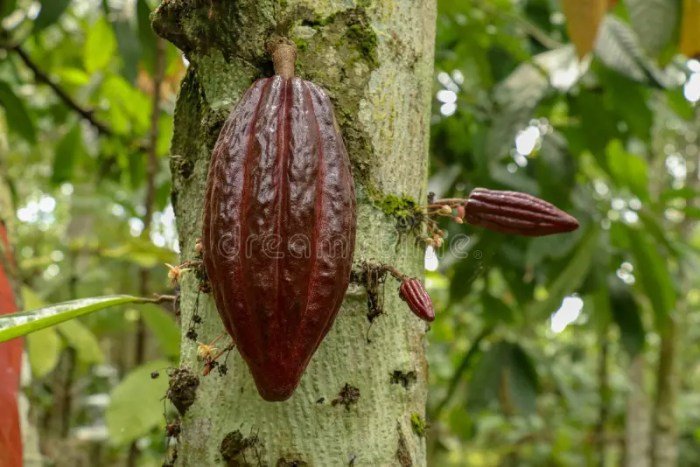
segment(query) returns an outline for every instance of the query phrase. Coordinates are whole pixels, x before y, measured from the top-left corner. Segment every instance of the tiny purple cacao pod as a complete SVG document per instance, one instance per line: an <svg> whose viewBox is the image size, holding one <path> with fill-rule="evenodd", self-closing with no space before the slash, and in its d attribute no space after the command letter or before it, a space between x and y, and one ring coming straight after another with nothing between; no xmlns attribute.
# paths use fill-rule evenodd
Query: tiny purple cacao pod
<svg viewBox="0 0 700 467"><path fill-rule="evenodd" d="M414 278L407 278L402 281L399 290L399 295L408 305L410 309L416 316L425 321L431 322L436 318L432 301L421 281Z"/></svg>
<svg viewBox="0 0 700 467"><path fill-rule="evenodd" d="M475 188L470 194L466 204L465 220L470 224L484 227L497 232L527 236L542 236L573 231L577 229L579 224L575 218L547 202L534 196L522 192L492 190L481 188Z"/></svg>

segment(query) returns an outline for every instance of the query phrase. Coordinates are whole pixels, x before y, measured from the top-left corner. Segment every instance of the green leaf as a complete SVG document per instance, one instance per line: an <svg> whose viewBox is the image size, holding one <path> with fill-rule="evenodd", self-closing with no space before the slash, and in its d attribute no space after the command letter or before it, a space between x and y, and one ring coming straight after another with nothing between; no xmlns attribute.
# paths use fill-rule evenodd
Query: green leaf
<svg viewBox="0 0 700 467"><path fill-rule="evenodd" d="M654 312L656 325L660 328L664 326L669 314L675 306L675 291L667 263L655 244L650 241L644 231L628 227L627 232L633 256L634 272L640 290L647 296Z"/></svg>
<svg viewBox="0 0 700 467"><path fill-rule="evenodd" d="M540 150L532 157L535 173L540 186L540 196L557 205L567 201L569 192L575 185L574 180L576 173L575 161L569 152L567 142L561 133L556 131L545 134L542 140Z"/></svg>
<svg viewBox="0 0 700 467"><path fill-rule="evenodd" d="M33 24L34 28L33 31L37 33L56 22L67 8L70 3L70 0L41 0L41 9Z"/></svg>
<svg viewBox="0 0 700 467"><path fill-rule="evenodd" d="M78 360L86 364L98 364L104 362L105 358L95 335L84 325L78 320L70 320L57 325L56 328L65 341L68 346L75 349Z"/></svg>
<svg viewBox="0 0 700 467"><path fill-rule="evenodd" d="M11 13L15 10L17 2L17 0L4 0L0 5L0 18L3 18Z"/></svg>
<svg viewBox="0 0 700 467"><path fill-rule="evenodd" d="M609 68L635 81L651 84L661 88L669 87L668 78L658 68L644 52L632 30L620 20L608 15L604 20L600 29L595 50L596 56Z"/></svg>
<svg viewBox="0 0 700 467"><path fill-rule="evenodd" d="M174 358L179 357L180 345L180 329L173 316L169 314L159 306L147 304L141 307L141 317L158 341L160 348L164 355Z"/></svg>
<svg viewBox="0 0 700 467"><path fill-rule="evenodd" d="M110 62L113 58L116 48L116 41L112 29L107 21L104 17L101 17L93 23L88 32L83 50L83 61L86 71L93 73L104 69Z"/></svg>
<svg viewBox="0 0 700 467"><path fill-rule="evenodd" d="M149 121L152 105L147 95L136 89L127 81L117 75L111 75L103 81L101 88L102 95L110 102L107 119L110 121L114 130L121 133L127 132L131 128L132 131L141 132L146 131L149 126Z"/></svg>
<svg viewBox="0 0 700 467"><path fill-rule="evenodd" d="M580 75L580 71L576 72L570 82L560 84L556 79L556 72L576 64L576 57L573 47L567 46L545 52L533 57L532 63L524 63L520 65L504 80L495 89L493 98L497 113L493 116L494 122L486 142L486 156L492 161L497 161L509 154L514 145L514 138L518 130L522 129L531 117L534 110L538 104L548 93L554 87L564 89L573 84Z"/></svg>
<svg viewBox="0 0 700 467"><path fill-rule="evenodd" d="M33 376L36 378L42 378L52 371L56 366L59 360L61 350L63 346L59 337L55 329L48 328L29 335L26 341L29 361Z"/></svg>
<svg viewBox="0 0 700 467"><path fill-rule="evenodd" d="M631 192L643 199L648 199L648 187L649 179L647 162L644 158L628 152L624 149L620 140L616 139L609 143L606 149L608 166L612 176L618 186L629 188Z"/></svg>
<svg viewBox="0 0 700 467"><path fill-rule="evenodd" d="M604 93L605 109L599 109L599 116L603 112L609 113L616 121L622 119L627 125L627 129L623 130L624 134L628 131L643 141L649 141L651 137L650 133L654 120L654 116L649 106L651 90L648 86L631 80L620 74L602 67L598 67L599 78L604 84L605 89Z"/></svg>
<svg viewBox="0 0 700 467"><path fill-rule="evenodd" d="M485 293L481 296L481 302L483 310L483 316L484 322L488 325L495 325L499 323L512 323L516 321L517 317L514 310L501 300L489 294Z"/></svg>
<svg viewBox="0 0 700 467"><path fill-rule="evenodd" d="M60 340L59 333L67 345L76 350L77 358L87 364L104 362L104 356L93 333L77 320L71 320L59 324L55 328L47 328L27 336L30 362L35 376L39 377L49 372L58 361L59 353L63 346ZM22 287L22 297L24 305L30 309L44 307L45 303L34 291L27 287ZM51 369L41 369L42 364L48 366L50 361L55 358ZM55 349L55 356L49 352L53 345ZM32 356L32 348L34 348L37 355ZM39 359L36 363L32 362L33 357Z"/></svg>
<svg viewBox="0 0 700 467"><path fill-rule="evenodd" d="M497 400L501 369L507 364L507 354L506 345L502 342L498 342L490 347L487 351L483 352L474 369L470 379L468 388L467 407L470 411L483 411L494 405Z"/></svg>
<svg viewBox="0 0 700 467"><path fill-rule="evenodd" d="M626 4L629 14L632 27L636 34L642 47L653 56L658 56L673 39L680 19L680 2L676 0L626 0Z"/></svg>
<svg viewBox="0 0 700 467"><path fill-rule="evenodd" d="M677 87L679 88L671 89L666 91L666 101L668 106L672 110L681 118L687 121L691 121L695 116L695 105L685 98L682 87Z"/></svg>
<svg viewBox="0 0 700 467"><path fill-rule="evenodd" d="M106 422L110 435L110 441L114 444L120 446L127 445L142 436L146 435L153 429L165 423L162 402L168 387L168 378L163 375L153 380L151 373L155 371L162 371L171 366L170 362L163 360L149 362L132 370L112 391L110 403L106 411Z"/></svg>
<svg viewBox="0 0 700 467"><path fill-rule="evenodd" d="M539 384L536 370L532 359L519 344L511 344L510 364L508 377L510 398L513 402L519 413L531 414L535 412L536 408L536 398Z"/></svg>
<svg viewBox="0 0 700 467"><path fill-rule="evenodd" d="M558 308L564 297L576 291L584 281L591 267L593 257L596 253L596 247L598 243L598 229L595 227L591 227L581 240L573 256L568 264L547 288L548 295L543 301L533 301L528 307L527 312L529 316L538 317L548 316Z"/></svg>
<svg viewBox="0 0 700 467"><path fill-rule="evenodd" d="M132 83L136 80L138 68L138 63L141 54L141 50L134 21L127 19L118 19L112 23L121 57L123 62L122 73L125 79Z"/></svg>
<svg viewBox="0 0 700 467"><path fill-rule="evenodd" d="M536 397L538 389L538 377L532 360L522 347L514 343L501 341L494 344L482 357L476 366L470 382L467 403L468 408L472 410L483 410L494 403L499 402L502 409L523 414L529 414L534 413L536 406Z"/></svg>
<svg viewBox="0 0 700 467"><path fill-rule="evenodd" d="M81 316L110 307L130 303L147 303L149 299L126 295L111 295L107 296L78 299L32 310L19 312L0 316L0 342L4 342L69 320Z"/></svg>
<svg viewBox="0 0 700 467"><path fill-rule="evenodd" d="M102 255L106 257L128 261L138 265L142 267L149 268L166 263L171 263L176 260L176 255L173 251L166 248L156 246L149 240L137 237L131 237L124 239L124 244L110 248L106 248L102 250Z"/></svg>
<svg viewBox="0 0 700 467"><path fill-rule="evenodd" d="M28 142L34 144L36 141L36 133L34 124L23 102L15 94L10 86L6 83L0 81L0 103L4 108L8 125L12 129Z"/></svg>
<svg viewBox="0 0 700 467"><path fill-rule="evenodd" d="M613 283L609 290L610 308L613 319L619 328L622 345L630 356L634 356L640 352L643 348L645 340L645 331L640 315L641 311L629 288L617 283Z"/></svg>
<svg viewBox="0 0 700 467"><path fill-rule="evenodd" d="M76 123L55 146L55 151L51 181L54 185L58 185L64 182L71 180L73 172L75 166L76 156L80 156L84 151L81 132L80 125Z"/></svg>
<svg viewBox="0 0 700 467"><path fill-rule="evenodd" d="M151 9L146 0L137 0L136 8L136 12L139 42L141 46L141 54L147 70L151 73L153 73L155 58L155 44L156 36L152 29L150 19Z"/></svg>

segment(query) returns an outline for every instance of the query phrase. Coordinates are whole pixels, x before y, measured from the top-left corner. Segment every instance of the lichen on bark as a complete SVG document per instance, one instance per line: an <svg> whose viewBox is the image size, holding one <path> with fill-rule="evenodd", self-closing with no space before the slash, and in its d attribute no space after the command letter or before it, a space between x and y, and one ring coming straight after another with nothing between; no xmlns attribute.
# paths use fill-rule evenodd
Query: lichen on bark
<svg viewBox="0 0 700 467"><path fill-rule="evenodd" d="M364 260L391 263L413 277L422 274L422 250L416 248L414 240L396 230L396 217L378 202L385 199L424 200L436 0L164 0L153 16L154 29L184 51L191 65L182 84L175 115L175 133L171 151L172 188L183 260L193 259L195 241L201 234L201 210L209 158L221 125L241 95L255 79L273 73L264 42L275 33L287 37L298 45L297 75L323 86L331 97L351 159L358 193L358 232L355 265ZM235 461L245 451L246 461L256 465L405 465L407 458L413 465L425 464L425 441L412 431L411 417L424 416L428 368L424 357L425 324L410 314L394 292L399 284L388 278L382 291L384 312L368 331L367 295L361 286L351 286L335 324L310 363L299 388L287 403L266 403L258 396L245 364L235 352L225 361L229 372L201 377L194 402L183 416L177 462L181 465L219 465ZM223 331L210 297L198 293L198 279L187 274L180 285L183 336L190 328L196 329L197 340L207 343ZM181 366L201 374L202 362L197 357L197 342L183 337ZM410 385L393 384L388 375L401 368L416 373ZM255 449L226 450L232 461L224 459L222 446L234 449L240 432L243 440L255 436ZM342 388L354 388L352 405L333 404ZM191 320L196 306L203 323L197 324Z"/></svg>

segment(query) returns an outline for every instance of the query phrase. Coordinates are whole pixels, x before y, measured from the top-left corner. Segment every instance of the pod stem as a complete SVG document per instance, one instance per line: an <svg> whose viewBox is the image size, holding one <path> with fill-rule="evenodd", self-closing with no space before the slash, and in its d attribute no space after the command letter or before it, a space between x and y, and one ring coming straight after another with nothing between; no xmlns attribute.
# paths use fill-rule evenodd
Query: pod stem
<svg viewBox="0 0 700 467"><path fill-rule="evenodd" d="M275 74L279 75L286 79L294 77L296 54L297 50L295 44L290 40L286 38L275 36L269 40L266 46L268 52L272 58Z"/></svg>
<svg viewBox="0 0 700 467"><path fill-rule="evenodd" d="M407 276L394 267L390 265L386 264L382 264L382 269L383 269L390 274L396 279L400 281L403 281L409 278Z"/></svg>

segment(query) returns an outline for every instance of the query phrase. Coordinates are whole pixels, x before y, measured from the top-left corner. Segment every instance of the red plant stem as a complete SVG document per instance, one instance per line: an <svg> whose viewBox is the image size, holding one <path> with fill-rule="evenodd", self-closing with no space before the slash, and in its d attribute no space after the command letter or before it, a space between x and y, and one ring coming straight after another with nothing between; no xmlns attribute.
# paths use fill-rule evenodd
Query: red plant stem
<svg viewBox="0 0 700 467"><path fill-rule="evenodd" d="M0 344L0 467L21 467L23 454L19 413L17 404L23 343L21 339L16 339ZM0 239L2 243L0 250L2 257L0 264L0 312L12 313L17 309L12 284L10 277L13 261L9 246L5 224L0 221Z"/></svg>

